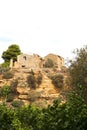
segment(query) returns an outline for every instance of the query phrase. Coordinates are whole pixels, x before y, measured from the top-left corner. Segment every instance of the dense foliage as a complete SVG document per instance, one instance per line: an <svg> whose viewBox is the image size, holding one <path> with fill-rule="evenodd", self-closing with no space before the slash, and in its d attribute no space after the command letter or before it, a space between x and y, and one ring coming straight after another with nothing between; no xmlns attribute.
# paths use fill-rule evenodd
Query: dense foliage
<svg viewBox="0 0 87 130"><path fill-rule="evenodd" d="M40 109L31 105L13 109L9 108L7 108L5 104L0 105L0 130L86 130L87 124L87 106L84 102L84 100L80 96L75 93L71 93L68 101L62 104L61 105L60 100L55 100L52 106L48 106L47 108ZM17 102L16 105L18 105Z"/></svg>
<svg viewBox="0 0 87 130"><path fill-rule="evenodd" d="M86 102L87 102L87 93L86 95L87 91L87 46L82 47L84 48L78 49L75 51L73 52L77 55L76 56L72 61L71 59L71 64L69 69L72 80L72 85L75 90L76 92L76 89L79 93L79 89L82 89L82 93L84 94L82 94Z"/></svg>

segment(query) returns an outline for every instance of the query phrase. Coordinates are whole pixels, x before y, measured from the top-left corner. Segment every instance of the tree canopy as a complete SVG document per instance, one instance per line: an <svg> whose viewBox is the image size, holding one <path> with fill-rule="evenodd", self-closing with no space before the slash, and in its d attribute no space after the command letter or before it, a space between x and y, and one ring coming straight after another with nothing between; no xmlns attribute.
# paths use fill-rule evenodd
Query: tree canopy
<svg viewBox="0 0 87 130"><path fill-rule="evenodd" d="M46 108L41 109L41 108L36 107L32 105L27 106L19 107L12 109L8 107L7 107L5 103L4 104L0 104L0 130L86 130L87 128L87 104L85 104L83 99L78 95L74 93L72 93L69 95L69 99L65 103L61 104L61 102L58 98L58 100L54 100L53 105L50 105Z"/></svg>
<svg viewBox="0 0 87 130"><path fill-rule="evenodd" d="M71 65L69 69L70 70L70 74L72 78L72 86L76 89L78 90L80 85L80 87L82 87L83 94L85 97L86 98L87 98L86 94L87 90L87 45L85 46L84 47L80 49L76 49L74 52L75 55L76 53L76 57L71 61Z"/></svg>
<svg viewBox="0 0 87 130"><path fill-rule="evenodd" d="M14 60L12 61L16 61L17 59L17 55L21 54L21 52L20 48L17 44L13 44L9 46L7 50L2 53L2 58L3 58L5 62L9 62L11 58L12 59Z"/></svg>

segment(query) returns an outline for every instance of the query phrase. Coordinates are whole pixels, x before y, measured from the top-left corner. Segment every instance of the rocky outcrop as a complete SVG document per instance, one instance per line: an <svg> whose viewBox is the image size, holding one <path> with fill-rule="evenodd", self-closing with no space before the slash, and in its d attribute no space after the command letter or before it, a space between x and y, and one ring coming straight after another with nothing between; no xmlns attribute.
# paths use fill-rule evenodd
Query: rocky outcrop
<svg viewBox="0 0 87 130"><path fill-rule="evenodd" d="M42 106L47 106L48 104L52 104L53 100L59 97L61 89L56 89L54 85L52 83L51 78L50 80L49 75L55 74L54 68L44 68L43 66L47 59L52 59L55 63L56 67L60 70L61 68L64 64L64 59L61 57L57 55L51 54L47 55L46 57L42 58L40 56L36 55L27 55L23 54L19 56L18 57L17 62L16 62L13 67L12 60L11 61L11 65L9 66L13 68L9 71L12 71L14 75L13 76L11 79L3 79L3 77L4 76L0 75L0 86L1 88L5 85L11 86L10 87L11 90L9 95L10 95L8 102L8 104L14 101L15 100L24 102L25 105L27 105L31 103L31 102L37 105ZM41 73L42 77L42 83L40 85L36 85L36 87L37 88L33 89L30 88L28 83L27 82L27 77L33 72L36 79ZM55 72L58 73L61 71L57 71ZM15 91L17 92L14 92Z"/></svg>

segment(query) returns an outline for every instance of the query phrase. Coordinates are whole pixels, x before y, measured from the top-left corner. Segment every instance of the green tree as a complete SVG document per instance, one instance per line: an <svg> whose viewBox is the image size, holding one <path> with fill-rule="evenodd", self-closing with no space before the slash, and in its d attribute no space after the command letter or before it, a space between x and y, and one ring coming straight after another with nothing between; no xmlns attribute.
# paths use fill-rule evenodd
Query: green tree
<svg viewBox="0 0 87 130"><path fill-rule="evenodd" d="M74 92L70 92L72 93L69 93L67 100L65 103L61 103L61 99L56 100L55 99L53 104L52 106L48 106L48 108L43 110L43 120L42 129L40 130L86 130L87 122L87 104L85 104L85 103L81 96Z"/></svg>
<svg viewBox="0 0 87 130"><path fill-rule="evenodd" d="M17 115L15 110L7 107L6 104L2 103L4 104L0 104L0 130L23 130L25 129L21 129L21 122L18 120Z"/></svg>
<svg viewBox="0 0 87 130"><path fill-rule="evenodd" d="M76 49L74 52L74 54L76 54L75 58L72 60L71 59L71 64L69 68L70 73L72 80L72 85L74 89L78 91L80 87L81 90L82 88L82 92L85 99L87 100L87 95L86 97L87 93L86 95L87 91L87 45L85 46L84 47L80 49Z"/></svg>
<svg viewBox="0 0 87 130"><path fill-rule="evenodd" d="M7 50L2 53L2 58L4 59L5 63L9 63L10 59L14 59L12 60L15 61L17 60L17 55L21 54L21 51L19 46L15 44L13 44L9 46Z"/></svg>
<svg viewBox="0 0 87 130"><path fill-rule="evenodd" d="M36 107L32 105L26 106L21 107L12 109L12 108L7 107L5 103L1 104L0 105L0 130L86 130L87 128L87 106L81 96L76 93L74 91L70 93L69 94L67 100L65 103L61 103L61 99L54 100L53 104L51 105L50 105L46 108L41 109Z"/></svg>

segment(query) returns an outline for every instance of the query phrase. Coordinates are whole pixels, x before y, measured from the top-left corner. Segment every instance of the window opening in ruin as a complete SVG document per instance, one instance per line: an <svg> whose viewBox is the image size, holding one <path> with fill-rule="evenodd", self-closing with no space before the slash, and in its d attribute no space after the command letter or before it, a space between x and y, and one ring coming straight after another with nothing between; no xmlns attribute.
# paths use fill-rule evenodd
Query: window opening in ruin
<svg viewBox="0 0 87 130"><path fill-rule="evenodd" d="M22 57L25 59L23 60L26 60L26 56Z"/></svg>
<svg viewBox="0 0 87 130"><path fill-rule="evenodd" d="M25 68L25 65L22 65L22 68Z"/></svg>

